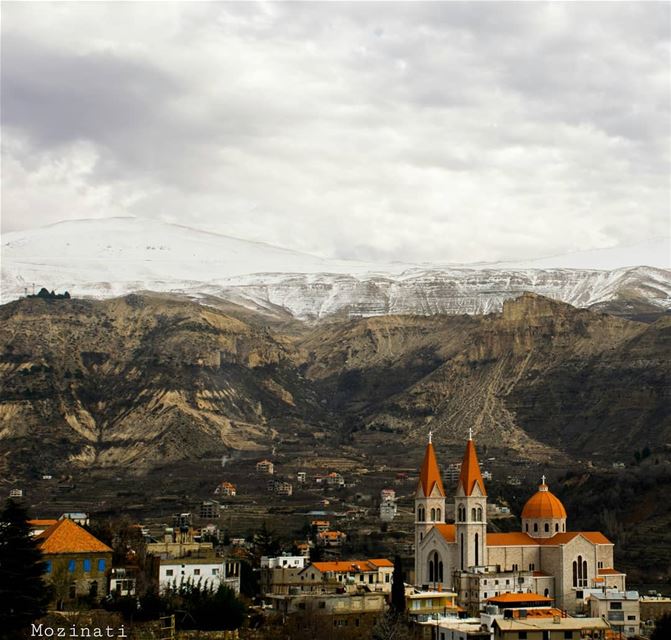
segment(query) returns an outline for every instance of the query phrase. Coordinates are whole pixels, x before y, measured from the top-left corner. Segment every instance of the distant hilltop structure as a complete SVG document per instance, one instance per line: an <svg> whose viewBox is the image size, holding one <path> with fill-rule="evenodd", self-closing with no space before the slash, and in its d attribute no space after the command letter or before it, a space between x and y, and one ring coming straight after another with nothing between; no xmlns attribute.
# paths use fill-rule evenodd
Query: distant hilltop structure
<svg viewBox="0 0 671 640"><path fill-rule="evenodd" d="M27 294L27 288L26 291L26 297L29 298L54 299L72 299L70 294L67 290L63 293L55 293L53 289L50 293L46 288L42 287L37 294Z"/></svg>

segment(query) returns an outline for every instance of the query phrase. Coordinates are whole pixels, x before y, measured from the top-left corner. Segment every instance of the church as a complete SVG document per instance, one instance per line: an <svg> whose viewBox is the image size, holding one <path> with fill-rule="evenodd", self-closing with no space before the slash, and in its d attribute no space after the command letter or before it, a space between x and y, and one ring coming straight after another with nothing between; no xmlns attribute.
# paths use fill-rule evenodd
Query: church
<svg viewBox="0 0 671 640"><path fill-rule="evenodd" d="M600 532L567 530L567 513L561 501L551 493L544 477L537 491L526 503L521 514L521 532L493 533L487 531L487 492L481 472L472 435L467 442L450 517L446 511L446 495L430 434L415 496L415 585L424 588L456 591L460 605L474 613L482 609L489 598L515 592L539 594L552 600L555 606L571 613L581 612L590 593L608 587L624 592L626 576L613 567L613 544Z"/></svg>

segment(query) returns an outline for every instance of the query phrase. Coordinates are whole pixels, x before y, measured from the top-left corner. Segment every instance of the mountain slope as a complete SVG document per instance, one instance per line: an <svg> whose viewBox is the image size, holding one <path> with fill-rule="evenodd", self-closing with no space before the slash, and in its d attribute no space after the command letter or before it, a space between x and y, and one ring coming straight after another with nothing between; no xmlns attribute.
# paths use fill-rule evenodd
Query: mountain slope
<svg viewBox="0 0 671 640"><path fill-rule="evenodd" d="M666 318L649 325L584 310L528 293L504 305L503 313L484 316L389 316L307 324L278 322L268 327L262 315L229 304L226 312L165 295L133 295L105 301L23 299L0 307L0 439L5 456L0 465L38 470L73 465L93 468L132 464L138 470L182 459L195 459L231 451L265 451L289 439L308 450L321 445L330 452L355 444L358 454L405 450L423 442L430 428L443 443L460 443L470 427L486 446L514 452L517 458L557 462L570 459L630 459L632 451L671 443L667 368L671 322Z"/></svg>

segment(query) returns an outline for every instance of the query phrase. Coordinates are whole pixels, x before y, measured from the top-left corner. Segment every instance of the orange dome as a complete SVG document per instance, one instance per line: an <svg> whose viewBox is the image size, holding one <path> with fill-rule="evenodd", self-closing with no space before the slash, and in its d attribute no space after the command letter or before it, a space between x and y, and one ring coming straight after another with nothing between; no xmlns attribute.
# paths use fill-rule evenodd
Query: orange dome
<svg viewBox="0 0 671 640"><path fill-rule="evenodd" d="M549 490L547 485L544 483L539 486L538 492L531 497L526 503L521 514L523 519L563 519L567 518L567 513L561 501L553 494Z"/></svg>

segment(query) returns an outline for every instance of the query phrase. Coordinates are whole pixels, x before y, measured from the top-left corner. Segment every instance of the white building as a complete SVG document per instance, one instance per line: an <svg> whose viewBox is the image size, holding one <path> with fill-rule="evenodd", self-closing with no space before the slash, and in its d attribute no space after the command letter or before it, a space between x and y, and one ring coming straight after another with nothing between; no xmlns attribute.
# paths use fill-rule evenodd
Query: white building
<svg viewBox="0 0 671 640"><path fill-rule="evenodd" d="M628 638L638 636L640 631L640 599L637 591L627 591L603 590L592 593L589 597L590 616L607 620L614 632Z"/></svg>
<svg viewBox="0 0 671 640"><path fill-rule="evenodd" d="M216 591L222 583L232 589L238 595L240 591L240 565L239 561L209 556L211 557L186 557L171 559L161 559L159 570L159 588L162 592L171 587L186 583L199 584L210 587Z"/></svg>
<svg viewBox="0 0 671 640"><path fill-rule="evenodd" d="M285 556L273 557L261 556L261 568L267 568L271 569L278 568L304 568L308 562L308 558L304 556Z"/></svg>

